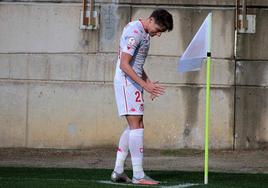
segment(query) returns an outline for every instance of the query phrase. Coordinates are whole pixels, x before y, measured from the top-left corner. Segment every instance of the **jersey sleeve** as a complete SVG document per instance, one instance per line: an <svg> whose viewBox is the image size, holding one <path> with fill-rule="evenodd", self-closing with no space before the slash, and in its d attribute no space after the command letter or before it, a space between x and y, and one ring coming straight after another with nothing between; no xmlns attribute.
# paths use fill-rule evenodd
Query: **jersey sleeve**
<svg viewBox="0 0 268 188"><path fill-rule="evenodd" d="M123 52L130 54L132 56L134 55L135 51L139 46L141 41L141 36L137 29L133 28L130 28L126 30L122 37L121 46L122 53Z"/></svg>

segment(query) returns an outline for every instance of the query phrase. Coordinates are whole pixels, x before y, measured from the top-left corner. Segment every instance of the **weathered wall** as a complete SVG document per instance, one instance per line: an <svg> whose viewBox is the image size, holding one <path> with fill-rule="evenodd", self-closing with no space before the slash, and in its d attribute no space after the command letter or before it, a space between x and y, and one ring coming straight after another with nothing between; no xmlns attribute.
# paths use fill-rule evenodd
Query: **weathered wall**
<svg viewBox="0 0 268 188"><path fill-rule="evenodd" d="M268 90L267 85L268 87L268 37L267 33L268 27L267 21L268 13L268 8L261 8L251 7L247 10L249 14L255 14L257 18L256 27L256 34L238 34L236 69L236 87L235 97L236 102L235 113L235 128L236 132L235 139L236 137L235 143L236 147L243 148L257 148L267 146L268 138L268 103L267 98Z"/></svg>
<svg viewBox="0 0 268 188"><path fill-rule="evenodd" d="M204 132L205 86L205 71L180 74L176 72L177 59L183 52L205 17L211 10L213 14L212 69L210 148L244 148L261 147L260 143L267 143L268 137L265 113L267 114L266 96L267 75L265 77L268 39L264 34L268 28L264 21L268 18L265 1L248 1L257 15L257 33L250 35L241 34L238 41L239 57L234 59L234 2L230 0L218 1L187 1L183 0L145 1L96 1L96 9L100 14L100 29L93 31L85 31L79 29L81 2L77 0L69 1L61 1L28 1L4 2L0 3L0 103L0 147L15 147L82 148L106 145L116 145L121 131L126 123L123 119L118 118L112 83L119 40L123 28L131 19L146 18L156 8L158 3L172 13L174 18L174 28L172 32L163 34L160 38L153 38L145 69L152 80L158 80L166 86L167 90L166 94L153 102L149 100L146 93L145 127L145 146L153 148L203 148ZM258 44L258 48L251 47Z"/></svg>

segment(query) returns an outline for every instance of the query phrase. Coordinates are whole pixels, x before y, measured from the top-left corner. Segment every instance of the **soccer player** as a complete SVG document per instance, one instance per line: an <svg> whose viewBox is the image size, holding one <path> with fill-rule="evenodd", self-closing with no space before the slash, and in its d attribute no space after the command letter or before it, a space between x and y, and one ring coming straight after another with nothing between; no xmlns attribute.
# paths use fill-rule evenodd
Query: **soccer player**
<svg viewBox="0 0 268 188"><path fill-rule="evenodd" d="M156 97L158 97L164 93L165 88L158 83L150 80L143 68L149 50L150 42L150 38L156 36L160 37L163 32L173 30L173 19L171 14L167 11L163 9L157 9L146 19L141 19L128 23L124 29L120 41L120 45L114 80L114 85L116 101L118 109L119 116L125 116L128 123L128 127L123 132L120 138L117 153L115 167L110 179L115 182L124 182L136 184L151 185L157 184L160 182L154 180L146 175L143 170L143 146L144 126L143 121L144 101L143 96L144 90L148 92L152 100ZM133 171L133 177L131 181L124 172L124 163L129 151L130 151Z"/></svg>

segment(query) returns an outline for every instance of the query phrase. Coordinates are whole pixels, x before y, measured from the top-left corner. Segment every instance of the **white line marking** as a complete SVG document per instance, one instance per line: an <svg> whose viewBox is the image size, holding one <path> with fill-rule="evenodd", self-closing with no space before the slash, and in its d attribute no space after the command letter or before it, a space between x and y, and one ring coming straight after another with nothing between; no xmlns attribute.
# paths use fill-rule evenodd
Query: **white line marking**
<svg viewBox="0 0 268 188"><path fill-rule="evenodd" d="M185 184L181 184L168 186L162 186L159 188L184 188L194 186L199 184L186 183Z"/></svg>
<svg viewBox="0 0 268 188"><path fill-rule="evenodd" d="M159 185L161 186L157 185L159 186L155 185L155 186L150 185L150 187L166 188L184 188L193 186L198 185L200 184L186 183L184 184L173 185L167 186L163 186ZM146 186L146 187L149 185L137 185L133 184L121 183L117 183L105 180L100 180L95 182L106 184L118 185L125 186Z"/></svg>
<svg viewBox="0 0 268 188"><path fill-rule="evenodd" d="M146 186L146 187L149 185L137 185L130 183L129 184L125 183L117 183L105 180L104 180L95 181L98 183L109 184L115 185L126 186L133 186L131 187L136 186ZM149 186L152 187L160 187L158 186Z"/></svg>

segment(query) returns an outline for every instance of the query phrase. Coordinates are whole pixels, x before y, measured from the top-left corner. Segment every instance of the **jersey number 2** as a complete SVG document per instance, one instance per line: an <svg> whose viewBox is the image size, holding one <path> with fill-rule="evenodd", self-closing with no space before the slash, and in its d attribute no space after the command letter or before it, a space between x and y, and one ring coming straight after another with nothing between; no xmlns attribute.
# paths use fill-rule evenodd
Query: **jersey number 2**
<svg viewBox="0 0 268 188"><path fill-rule="evenodd" d="M140 91L136 91L135 93L136 97L136 102L141 102L141 99L143 102L143 98Z"/></svg>

